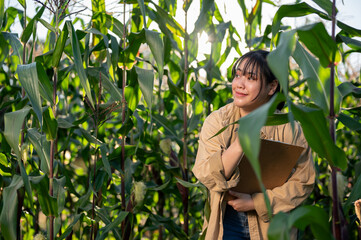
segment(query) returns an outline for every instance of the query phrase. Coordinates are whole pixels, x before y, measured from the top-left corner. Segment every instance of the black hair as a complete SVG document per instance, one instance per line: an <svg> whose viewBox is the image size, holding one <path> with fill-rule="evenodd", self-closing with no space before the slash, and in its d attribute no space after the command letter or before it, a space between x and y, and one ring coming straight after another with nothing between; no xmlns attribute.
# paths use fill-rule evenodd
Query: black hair
<svg viewBox="0 0 361 240"><path fill-rule="evenodd" d="M263 50L258 50L254 51L251 51L241 56L234 64L232 68L232 79L234 79L238 68L241 63L245 62L242 72L244 74L251 72L256 74L256 78L260 80L261 84L260 91L262 90L264 84L269 84L273 82L276 78L269 67L267 60L267 56L270 52ZM277 109L280 110L283 108L285 102L278 104ZM280 91L280 84L278 83L276 90L273 95ZM259 96L260 92L259 92L255 99Z"/></svg>

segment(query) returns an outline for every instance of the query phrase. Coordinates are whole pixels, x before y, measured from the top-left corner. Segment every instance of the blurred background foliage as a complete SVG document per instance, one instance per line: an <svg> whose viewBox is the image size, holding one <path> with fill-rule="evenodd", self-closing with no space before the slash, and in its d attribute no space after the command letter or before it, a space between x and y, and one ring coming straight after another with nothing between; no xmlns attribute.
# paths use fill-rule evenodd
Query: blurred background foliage
<svg viewBox="0 0 361 240"><path fill-rule="evenodd" d="M356 216L353 202L361 197L361 157L360 65L353 65L351 59L361 53L361 31L340 21L333 21L333 2L314 0L317 9L302 1L286 4L271 0L237 1L239 23L245 30L241 32L231 21L224 20L226 15L222 1L206 0L200 1L132 0L115 3L114 12L107 11L108 0L92 0L89 22L82 16L84 5L81 1L61 0L42 1L18 0L19 7L5 6L5 0L0 0L0 213L1 239L83 239L202 239L202 222L209 213L207 189L195 179L191 172L197 150L198 135L205 117L211 112L231 101L231 67L236 58L249 50L262 49L273 50L268 60L283 89L279 99L286 100L284 114L262 124L274 124L295 119L300 121L313 153L317 176L314 192L301 207L290 213L278 213L271 221L270 239L287 239L291 227L298 227L300 239L360 239L360 223ZM284 24L283 18L297 18L312 16L297 27ZM261 19L269 6L276 8L276 13L268 22ZM27 5L36 3L36 15L32 18L27 15ZM190 32L187 20L191 14L196 21ZM259 142L255 141L244 148L251 153ZM16 23L21 25L21 34L14 33L11 29ZM209 48L209 52L200 56L205 44ZM258 113L267 117L270 107ZM181 9L182 23L176 17ZM331 32L337 24L337 35Z"/></svg>

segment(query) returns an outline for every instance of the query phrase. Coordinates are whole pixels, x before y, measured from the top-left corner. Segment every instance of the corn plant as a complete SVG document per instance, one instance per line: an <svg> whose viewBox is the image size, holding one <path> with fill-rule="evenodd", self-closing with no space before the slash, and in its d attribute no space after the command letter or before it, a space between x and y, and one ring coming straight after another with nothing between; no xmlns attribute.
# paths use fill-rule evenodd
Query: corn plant
<svg viewBox="0 0 361 240"><path fill-rule="evenodd" d="M36 237L54 239L202 239L202 222L210 213L207 190L191 173L197 150L198 135L205 117L230 101L231 66L226 66L227 74L220 73L232 52L242 55L241 42L248 49L272 49L268 61L282 87L282 93L268 104L241 120L240 131L252 140L248 145L240 140L247 155L256 156L260 137L254 133L264 125L282 123L294 120L299 121L313 153L317 177L314 191L304 204L290 213L279 213L272 216L269 239L288 238L290 229L297 227L301 238L334 239L354 239L360 236L360 224L352 203L361 198L360 129L361 129L359 71L350 71L349 59L361 52L361 31L338 20L334 1L314 1L320 8L314 8L303 2L285 5L270 1L256 0L251 7L243 0L238 1L242 13L245 32L239 33L233 23L224 21L224 14L218 6L222 1L206 0L200 1L200 8L194 28L189 28L187 21L195 1L136 0L120 1L116 15L107 9L107 0L91 0L90 21L86 22L70 8L78 1L34 1L38 10L33 18L27 17L27 6L30 0L19 0L20 8L5 7L5 0L0 0L0 211L0 239L32 239ZM305 16L318 15L319 20L297 28L283 25L281 19ZM198 57L199 37L202 32L207 33L211 47L210 53L201 61ZM262 28L262 11L267 4L278 8L274 18L266 27ZM286 106L281 115L273 116L273 110L279 101L286 101ZM10 31L17 18L23 30L20 36ZM178 4L184 14L185 26L181 25L176 19ZM45 41L40 40L38 27L41 23L48 31ZM330 35L325 27L328 23L341 29L337 34L333 30ZM251 159L256 172L259 167L256 157ZM46 20L45 16L51 16L51 21Z"/></svg>

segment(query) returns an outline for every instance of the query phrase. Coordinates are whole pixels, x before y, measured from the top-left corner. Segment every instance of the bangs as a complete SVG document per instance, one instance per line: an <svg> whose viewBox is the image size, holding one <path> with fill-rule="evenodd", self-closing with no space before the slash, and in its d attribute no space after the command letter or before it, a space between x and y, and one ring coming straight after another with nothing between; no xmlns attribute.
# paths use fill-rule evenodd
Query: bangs
<svg viewBox="0 0 361 240"><path fill-rule="evenodd" d="M242 71L243 76L244 75L250 73L258 79L262 79L262 77L260 75L260 68L262 64L262 63L258 61L259 59L253 57L249 57L246 55L248 54L244 55L236 61L232 69L232 79L235 77L237 70L242 63L244 63Z"/></svg>

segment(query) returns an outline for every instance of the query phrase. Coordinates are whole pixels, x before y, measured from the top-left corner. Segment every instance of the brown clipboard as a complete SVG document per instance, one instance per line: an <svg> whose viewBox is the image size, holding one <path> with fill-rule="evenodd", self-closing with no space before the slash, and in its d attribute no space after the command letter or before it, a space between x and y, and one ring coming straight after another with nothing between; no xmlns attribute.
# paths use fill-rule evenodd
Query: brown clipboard
<svg viewBox="0 0 361 240"><path fill-rule="evenodd" d="M262 181L266 189L271 189L283 185L289 178L301 154L305 148L303 147L294 145L272 140L262 139L261 144L259 158L259 162L260 164ZM244 153L238 166L240 173L240 180L237 186L231 189L232 190L238 192L251 194L262 191L254 171L247 157L246 157Z"/></svg>

